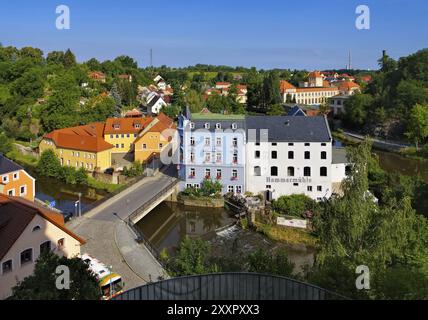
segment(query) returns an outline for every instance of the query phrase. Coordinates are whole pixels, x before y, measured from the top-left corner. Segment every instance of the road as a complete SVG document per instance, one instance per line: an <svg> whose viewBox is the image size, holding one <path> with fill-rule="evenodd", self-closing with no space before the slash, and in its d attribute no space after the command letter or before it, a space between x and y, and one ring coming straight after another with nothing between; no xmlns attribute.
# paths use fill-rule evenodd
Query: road
<svg viewBox="0 0 428 320"><path fill-rule="evenodd" d="M88 242L82 248L82 253L89 253L104 263L112 266L113 270L121 275L126 285L126 290L142 285L161 276L166 276L164 271L157 261L143 245L135 243L135 236L124 222L130 213L136 210L149 201L162 189L169 185L175 178L174 170L170 168L163 172L159 172L156 176L145 178L87 213L82 217L75 219L66 225L73 231Z"/></svg>
<svg viewBox="0 0 428 320"><path fill-rule="evenodd" d="M373 137L370 137L374 144L377 144L377 146L383 147L387 149L392 149L397 150L411 146L410 144L400 142L392 141L381 140ZM364 140L366 136L363 135L345 131L344 130L343 134L349 137L354 138L361 140Z"/></svg>

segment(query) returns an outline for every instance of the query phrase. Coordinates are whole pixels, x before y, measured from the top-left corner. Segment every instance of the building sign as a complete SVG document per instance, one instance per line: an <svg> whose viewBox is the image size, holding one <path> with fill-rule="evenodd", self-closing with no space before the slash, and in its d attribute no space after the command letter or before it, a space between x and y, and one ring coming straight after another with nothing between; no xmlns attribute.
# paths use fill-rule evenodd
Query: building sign
<svg viewBox="0 0 428 320"><path fill-rule="evenodd" d="M312 181L312 179L306 177L290 178L280 178L266 177L266 182L269 183L311 183Z"/></svg>
<svg viewBox="0 0 428 320"><path fill-rule="evenodd" d="M302 219L287 219L283 217L278 217L277 220L277 224L280 225L291 227L301 228L306 229L307 227L307 221Z"/></svg>

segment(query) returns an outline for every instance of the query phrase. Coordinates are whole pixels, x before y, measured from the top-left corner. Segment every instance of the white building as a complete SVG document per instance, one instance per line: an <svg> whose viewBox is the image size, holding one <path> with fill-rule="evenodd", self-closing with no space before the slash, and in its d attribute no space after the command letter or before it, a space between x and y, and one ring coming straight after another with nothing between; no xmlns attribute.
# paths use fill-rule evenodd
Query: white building
<svg viewBox="0 0 428 320"><path fill-rule="evenodd" d="M267 192L275 199L283 195L304 194L316 200L330 197L332 193L332 177L341 175L338 173L332 174L332 138L326 118L321 116L313 117L266 116L247 116L246 121L247 130L246 160L246 190L255 193Z"/></svg>

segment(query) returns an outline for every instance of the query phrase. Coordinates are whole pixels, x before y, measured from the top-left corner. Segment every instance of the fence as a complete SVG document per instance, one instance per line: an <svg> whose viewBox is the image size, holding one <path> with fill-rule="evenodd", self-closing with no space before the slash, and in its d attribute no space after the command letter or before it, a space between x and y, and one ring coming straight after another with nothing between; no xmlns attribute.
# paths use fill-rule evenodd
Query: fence
<svg viewBox="0 0 428 320"><path fill-rule="evenodd" d="M252 273L218 273L213 274L189 276L170 279L153 283L132 289L116 297L115 300L342 300L347 298L316 286L285 277L264 274Z"/></svg>

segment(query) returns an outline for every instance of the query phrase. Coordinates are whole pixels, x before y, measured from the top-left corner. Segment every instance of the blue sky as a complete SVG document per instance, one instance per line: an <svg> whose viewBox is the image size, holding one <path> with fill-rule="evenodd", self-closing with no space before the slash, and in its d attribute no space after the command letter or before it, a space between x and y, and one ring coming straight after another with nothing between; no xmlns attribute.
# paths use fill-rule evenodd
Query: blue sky
<svg viewBox="0 0 428 320"><path fill-rule="evenodd" d="M80 62L95 56L98 60L111 59L118 55L125 54L134 57L142 67L149 65L149 51L153 49L154 65L184 66L199 63L239 66L255 66L259 68L300 68L315 69L342 68L346 66L348 53L351 49L354 68L376 68L382 49L386 49L394 59L409 54L428 46L428 1L422 0L279 0L197 0L124 0L118 1L80 0L15 0L0 4L0 42L4 45L39 47L46 52L71 48ZM356 30L355 25L355 8L361 4L369 5L371 13L371 30ZM71 30L60 31L55 28L56 6L63 4L69 5L71 13Z"/></svg>

